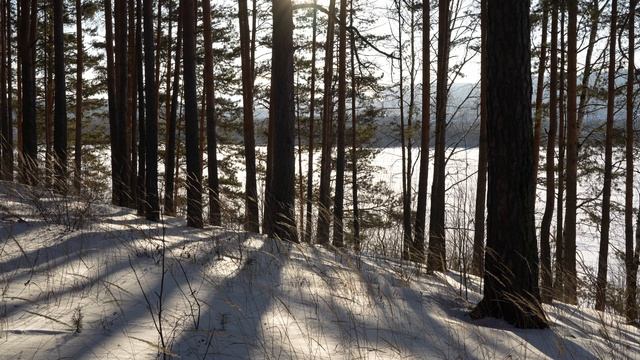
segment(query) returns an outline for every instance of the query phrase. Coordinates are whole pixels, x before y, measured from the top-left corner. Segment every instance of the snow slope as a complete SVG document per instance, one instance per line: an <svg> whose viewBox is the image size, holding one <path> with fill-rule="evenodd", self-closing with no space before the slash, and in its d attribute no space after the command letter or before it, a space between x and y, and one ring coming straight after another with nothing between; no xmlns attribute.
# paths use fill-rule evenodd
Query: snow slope
<svg viewBox="0 0 640 360"><path fill-rule="evenodd" d="M495 319L472 321L467 312L479 299L479 279L471 278L465 283L457 273L427 275L419 268L392 259L338 252L321 247L279 243L257 235L212 228L197 230L185 227L183 218L166 218L162 224L149 224L130 210L78 200L57 198L46 192L0 182L0 359L151 359L164 356L185 359L465 359L589 359L593 358L640 359L640 330L623 324L620 317L560 303L545 307L552 326L547 330L520 330Z"/></svg>

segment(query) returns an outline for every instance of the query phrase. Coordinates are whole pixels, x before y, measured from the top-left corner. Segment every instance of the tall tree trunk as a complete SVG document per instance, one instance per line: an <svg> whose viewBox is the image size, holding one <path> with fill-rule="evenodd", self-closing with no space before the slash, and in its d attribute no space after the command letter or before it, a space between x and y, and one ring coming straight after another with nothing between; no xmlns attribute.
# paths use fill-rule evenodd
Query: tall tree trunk
<svg viewBox="0 0 640 360"><path fill-rule="evenodd" d="M487 249L486 253L484 297L471 314L475 318L489 316L503 319L519 327L528 328L543 328L547 326L545 316L539 301L538 276L538 260L535 231L532 171L533 153L532 144L533 140L531 112L530 39L529 1L519 1L503 3L488 1L487 6L487 83L488 188Z"/></svg>
<svg viewBox="0 0 640 360"><path fill-rule="evenodd" d="M565 275L564 292L565 302L572 304L577 304L576 244L577 180L578 140L576 90L577 62L577 0L568 0L568 39L567 90L567 157L566 180L566 204L564 250L564 267Z"/></svg>
<svg viewBox="0 0 640 360"><path fill-rule="evenodd" d="M54 187L65 193L67 186L67 105L67 85L65 79L64 50L64 9L62 0L53 0L53 33L55 73L55 108L53 118L53 148L55 155L54 162L55 174Z"/></svg>
<svg viewBox="0 0 640 360"><path fill-rule="evenodd" d="M398 62L399 68L399 92L400 130L401 152L402 174L402 189L403 221L403 243L401 256L403 260L409 260L411 241L410 217L409 190L407 187L408 182L407 178L409 169L407 168L406 155L406 143L404 117L404 100L403 65L402 18L402 2L398 0L396 3L398 15L398 44L399 58Z"/></svg>
<svg viewBox="0 0 640 360"><path fill-rule="evenodd" d="M548 1L543 1L542 7L543 7L541 30L542 34L539 59L536 89L535 117L534 130L533 155L533 178L535 186L534 187L534 196L536 195L536 191L539 166L539 158L543 112L544 84L544 77L546 65L547 51L548 4Z"/></svg>
<svg viewBox="0 0 640 360"><path fill-rule="evenodd" d="M565 160L565 128L566 130L565 117L564 92L565 87L565 47L564 32L565 14L564 3L560 2L559 6L561 14L560 23L560 67L559 71L558 122L558 164L557 169L558 186L557 209L556 240L555 264L554 295L554 299L563 300L564 286L564 223L563 216L565 173L564 168Z"/></svg>
<svg viewBox="0 0 640 360"><path fill-rule="evenodd" d="M418 194L415 225L415 233L414 244L415 254L414 261L421 263L425 261L424 249L427 196L429 164L430 130L430 68L431 64L430 57L430 1L423 1L422 6L423 15L422 34L422 55L423 59L422 64L422 116L421 139L420 168L419 173Z"/></svg>
<svg viewBox="0 0 640 360"><path fill-rule="evenodd" d="M137 192L142 201L146 195L146 142L145 101L144 96L145 88L144 84L143 55L142 51L143 45L142 34L142 0L136 0L136 58L141 60L136 62L136 69L138 112L138 153ZM143 216L146 211L147 205L145 200L138 203L138 213Z"/></svg>
<svg viewBox="0 0 640 360"><path fill-rule="evenodd" d="M633 173L634 169L633 156L633 112L634 108L633 95L635 75L635 8L637 5L637 0L630 0L630 8L628 24L629 28L628 71L627 75L626 96L626 121L625 142L626 164L625 189L625 262L626 276L625 299L625 315L628 322L637 322L638 316L636 299L637 287L638 265L640 253L640 228L638 231L638 235L635 254L634 255L633 222Z"/></svg>
<svg viewBox="0 0 640 360"><path fill-rule="evenodd" d="M0 33L4 31L5 42L6 60L5 69L6 67L6 82L1 82L0 86L6 89L6 101L5 106L0 105L1 108L6 110L2 112L4 116L4 120L2 123L2 140L0 144L3 150L2 155L2 179L9 181L13 181L13 173L14 169L13 160L13 122L12 99L13 80L12 73L12 46L11 37L12 33L11 18L11 1L4 0L6 5L2 8L6 10L2 15L5 19L4 24L7 29L0 29Z"/></svg>
<svg viewBox="0 0 640 360"><path fill-rule="evenodd" d="M405 227L405 240L409 249L409 260L416 251L413 247L411 222L412 218L411 206L412 196L412 177L413 171L412 146L413 120L415 113L415 79L416 75L415 66L416 61L415 44L415 32L416 24L415 19L416 5L414 0L411 0L410 5L410 59L409 78L410 82L409 95L409 105L408 109L407 126L408 131L405 133L407 149L406 164L406 186L407 192L405 193L406 203Z"/></svg>
<svg viewBox="0 0 640 360"><path fill-rule="evenodd" d="M22 97L22 164L22 178L24 182L31 185L35 185L38 179L37 170L37 143L36 120L36 103L34 69L34 54L36 22L35 0L29 0L21 2L20 15L20 29L19 29L21 69Z"/></svg>
<svg viewBox="0 0 640 360"><path fill-rule="evenodd" d="M45 136L45 166L44 183L46 187L50 186L54 181L53 140L53 135L54 93L54 79L53 75L55 70L53 58L51 55L54 51L53 46L53 28L51 20L51 11L45 13L43 24L44 36L46 40L43 45L44 57L44 66L45 92L45 112L44 116Z"/></svg>
<svg viewBox="0 0 640 360"><path fill-rule="evenodd" d="M6 80L7 65L5 56L7 51L9 41L6 37L5 29L4 25L7 20L6 14L4 10L7 6L5 0L1 0L0 3L0 180L4 180L7 176L6 175L4 155L7 152L13 150L7 147L6 135L10 127L8 119L9 114L6 110L7 107Z"/></svg>
<svg viewBox="0 0 640 360"><path fill-rule="evenodd" d="M182 54L182 28L183 20L179 15L177 34L177 44L175 52L175 59L173 79L170 109L170 113L167 122L167 140L165 156L165 183L164 210L167 215L176 215L174 189L177 189L174 181L177 176L176 166L176 157L177 153L176 144L176 137L178 118L178 99L180 91L180 61ZM182 14L181 5L179 14Z"/></svg>
<svg viewBox="0 0 640 360"><path fill-rule="evenodd" d="M253 113L253 79L251 59L251 48L248 17L247 0L239 0L239 18L240 34L242 79L243 109L243 128L246 178L245 183L245 230L252 232L259 232L258 200L256 178L255 149L255 143Z"/></svg>
<svg viewBox="0 0 640 360"><path fill-rule="evenodd" d="M317 36L317 8L313 7L312 39L311 70L310 89L309 122L308 156L307 171L306 207L306 222L304 238L304 242L311 243L313 210L312 208L313 200L313 174L314 152L315 126L315 107L316 101L315 97L316 75L316 58ZM317 5L317 0L314 0L314 5Z"/></svg>
<svg viewBox="0 0 640 360"><path fill-rule="evenodd" d="M211 26L211 8L209 0L202 0L203 12L204 37L205 47L205 60L204 73L206 100L206 115L207 119L206 126L207 131L208 177L209 199L209 223L216 226L221 226L221 217L219 188L217 154L217 116L215 104L215 87L213 69L213 56ZM255 190L255 144L250 147L254 157L253 168L253 172L254 192ZM256 223L257 225L257 203L256 205ZM250 230L258 233L258 229L252 229ZM251 198L257 200L257 194ZM252 116L252 109L251 112L251 121L253 121ZM253 135L253 127L251 129Z"/></svg>
<svg viewBox="0 0 640 360"><path fill-rule="evenodd" d="M117 164L117 158L118 148L117 135L115 93L115 67L114 60L112 6L111 0L105 0L104 4L105 22L105 41L107 72L107 81L108 103L110 138L111 160L112 198L112 202L115 206L121 204L121 183L119 174L116 168Z"/></svg>
<svg viewBox="0 0 640 360"><path fill-rule="evenodd" d="M480 129L478 149L478 168L476 192L474 222L474 230L473 251L471 269L471 273L480 276L483 274L484 266L483 262L484 256L485 213L486 190L487 174L487 106L486 102L487 86L487 77L486 32L487 0L481 0L481 86L480 109Z"/></svg>
<svg viewBox="0 0 640 360"><path fill-rule="evenodd" d="M338 103L337 138L336 177L334 204L333 244L336 247L344 247L344 228L343 224L344 208L344 181L345 159L345 135L346 113L346 18L347 0L340 0L339 27L338 75Z"/></svg>
<svg viewBox="0 0 640 360"><path fill-rule="evenodd" d="M131 205L132 201L130 185L130 152L127 128L128 100L128 59L127 34L128 27L127 16L127 2L124 0L115 0L114 7L115 15L114 19L115 41L114 49L115 61L115 107L116 111L115 116L116 156L116 166L115 170L118 174L121 193L119 206L127 206Z"/></svg>
<svg viewBox="0 0 640 360"><path fill-rule="evenodd" d="M428 254L427 261L427 267L429 271L446 271L445 222L445 154L447 102L448 72L450 37L449 19L450 15L450 0L444 0L439 2L438 62L436 93L436 118L434 172L432 187Z"/></svg>
<svg viewBox="0 0 640 360"><path fill-rule="evenodd" d="M350 32L350 55L351 77L351 115L352 125L351 123L352 147L351 161L352 169L352 184L353 218L353 227L354 249L357 253L361 250L360 231L360 221L358 197L357 165L357 111L356 107L357 81L355 71L355 54L356 50L355 37L354 32ZM353 27L353 17L354 13L353 4L353 0L350 1L350 27Z"/></svg>
<svg viewBox="0 0 640 360"><path fill-rule="evenodd" d="M294 108L294 87L293 78L294 74L292 5L290 0L274 0L272 10L273 16L271 96L270 104L273 127L273 162L267 165L272 168L271 174L270 199L269 207L271 214L270 237L277 238L298 243L295 217L295 185L294 126L295 119Z"/></svg>
<svg viewBox="0 0 640 360"><path fill-rule="evenodd" d="M608 79L607 102L606 135L605 133L605 158L603 187L602 210L600 229L601 230L596 287L596 298L595 309L603 312L606 302L607 264L608 260L609 240L611 197L612 169L612 144L615 101L616 46L617 6L617 0L612 0L611 11L611 18L609 48Z"/></svg>
<svg viewBox="0 0 640 360"><path fill-rule="evenodd" d="M136 210L145 194L138 194L137 189L137 142L137 113L136 109L137 105L137 77L136 64L144 59L137 59L136 38L135 1L128 1L128 43L127 47L128 67L128 72L127 79L128 85L127 122L127 135L128 147L130 151L127 155L127 159L129 163L129 175L128 182L131 195L131 203L128 205Z"/></svg>
<svg viewBox="0 0 640 360"><path fill-rule="evenodd" d="M157 94L158 90L155 80L155 55L154 48L155 44L153 22L153 0L144 0L143 3L144 19L145 18L143 35L144 39L144 56L145 90L146 105L145 120L146 124L145 139L146 148L145 155L146 161L145 172L145 187L146 219L153 221L159 221L159 215L158 182L157 163L158 141L157 120L158 114L158 98Z"/></svg>
<svg viewBox="0 0 640 360"><path fill-rule="evenodd" d="M185 126L187 169L187 220L188 226L199 228L203 227L202 210L202 166L200 158L199 133L197 98L196 88L197 84L196 78L195 33L195 0L182 0L182 7L184 55L183 61L185 104Z"/></svg>
<svg viewBox="0 0 640 360"><path fill-rule="evenodd" d="M555 164L555 140L557 128L558 106L557 96L558 80L557 31L558 33L558 1L552 0L551 5L551 22L550 77L549 104L549 125L547 131L546 164L545 163L546 177L546 191L545 208L541 224L540 237L541 251L541 297L543 302L547 303L551 303L552 299L552 272L551 265L550 232L554 209L555 193L555 176L554 172Z"/></svg>
<svg viewBox="0 0 640 360"><path fill-rule="evenodd" d="M74 162L75 166L74 173L74 188L79 192L81 188L82 151L82 122L83 100L83 83L84 61L83 39L82 26L82 18L83 14L82 9L82 0L76 0L76 85L76 97L75 120L75 145Z"/></svg>
<svg viewBox="0 0 640 360"><path fill-rule="evenodd" d="M333 71L333 50L335 23L335 0L330 0L328 14L329 14L327 33L325 45L324 86L322 124L322 146L320 176L319 203L318 210L317 239L317 243L324 245L329 243L330 224L332 216L330 206L331 188L330 190L331 167L332 129L332 122L333 116L332 105L333 93L332 89Z"/></svg>

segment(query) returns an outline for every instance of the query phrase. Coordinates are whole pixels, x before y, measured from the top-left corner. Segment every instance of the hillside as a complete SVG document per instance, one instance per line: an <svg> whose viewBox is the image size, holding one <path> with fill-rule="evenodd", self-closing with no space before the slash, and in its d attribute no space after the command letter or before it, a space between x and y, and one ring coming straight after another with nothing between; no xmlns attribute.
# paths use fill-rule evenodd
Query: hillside
<svg viewBox="0 0 640 360"><path fill-rule="evenodd" d="M623 324L623 318L561 303L544 308L552 325L548 330L519 330L498 320L471 321L468 311L480 298L479 279L471 277L466 283L457 272L430 275L409 264L369 254L358 255L315 246L280 243L254 234L226 231L221 228L192 229L185 227L183 219L167 218L160 225L144 221L131 210L81 200L56 197L47 192L5 183L0 183L0 283L3 289L0 304L0 359L152 359L164 355L182 359L298 358L303 359L588 359L593 358L640 359L640 330Z"/></svg>

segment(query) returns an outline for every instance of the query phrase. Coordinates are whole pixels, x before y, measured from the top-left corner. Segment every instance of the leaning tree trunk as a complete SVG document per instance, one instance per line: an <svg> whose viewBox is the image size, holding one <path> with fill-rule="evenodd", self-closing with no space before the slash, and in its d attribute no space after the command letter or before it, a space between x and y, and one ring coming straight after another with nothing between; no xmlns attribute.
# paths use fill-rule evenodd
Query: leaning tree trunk
<svg viewBox="0 0 640 360"><path fill-rule="evenodd" d="M270 113L273 126L273 148L272 163L267 165L272 169L271 174L270 199L269 209L271 213L270 219L271 223L269 236L293 242L298 242L295 218L295 187L294 126L295 121L294 106L294 62L292 5L290 0L274 0L272 9L273 20L271 84Z"/></svg>
<svg viewBox="0 0 640 360"><path fill-rule="evenodd" d="M634 255L633 222L633 173L634 169L633 156L633 119L634 101L633 103L635 72L635 65L634 60L635 46L629 46L628 55L628 67L626 93L626 134L625 141L626 165L625 188L625 261L626 277L625 300L625 315L628 322L637 322L638 316L636 299L637 287L638 265L640 253L640 243L636 243L636 250ZM635 44L635 8L637 5L637 0L630 0L629 27L629 44ZM639 235L636 241L640 242L640 228L637 234Z"/></svg>
<svg viewBox="0 0 640 360"><path fill-rule="evenodd" d="M182 0L182 7L183 33L184 51L183 58L184 80L186 156L187 162L187 224L191 227L201 228L203 226L202 209L202 164L200 158L199 132L197 98L196 85L197 87L196 74L195 33L195 0Z"/></svg>
<svg viewBox="0 0 640 360"><path fill-rule="evenodd" d="M530 328L543 328L547 326L546 319L539 301L538 276L538 259L535 229L532 171L533 155L532 144L533 140L531 110L530 43L529 1L499 2L489 1L487 5L487 79L488 193L487 242L484 279L484 297L471 314L475 318L489 316L503 319L519 327Z"/></svg>
<svg viewBox="0 0 640 360"><path fill-rule="evenodd" d="M555 138L557 129L558 105L557 97L558 79L557 33L558 29L558 6L557 1L553 1L551 11L551 23L550 76L549 105L549 124L547 132L546 165L545 163L546 177L546 193L545 208L541 224L540 237L541 251L541 297L543 302L547 303L551 303L552 299L552 273L551 266L550 233L555 203L555 176L554 172L555 164Z"/></svg>
<svg viewBox="0 0 640 360"><path fill-rule="evenodd" d="M428 253L427 260L427 270L446 272L445 220L445 157L446 125L448 86L448 69L450 42L450 34L449 21L442 21L442 19L449 19L450 13L450 0L444 0L439 2L438 65L436 89L436 120L434 164L434 171L432 187Z"/></svg>
<svg viewBox="0 0 640 360"><path fill-rule="evenodd" d="M345 159L345 135L346 113L346 24L347 0L340 0L339 31L338 73L338 108L336 172L336 179L334 203L333 245L336 247L344 247L344 229L343 225L344 207L344 181Z"/></svg>
<svg viewBox="0 0 640 360"><path fill-rule="evenodd" d="M566 203L564 247L563 251L564 259L564 301L571 304L577 304L576 244L577 186L578 137L577 110L576 98L577 62L577 0L568 0L568 47L567 54L568 58L567 71L567 153L566 176Z"/></svg>
<svg viewBox="0 0 640 360"><path fill-rule="evenodd" d="M423 59L422 64L422 116L421 139L420 162L417 207L416 212L414 242L413 247L415 250L414 261L421 263L425 262L424 243L425 239L427 195L428 183L429 161L430 133L430 113L431 109L430 94L430 1L423 1L422 6L423 15L422 32L422 55Z"/></svg>

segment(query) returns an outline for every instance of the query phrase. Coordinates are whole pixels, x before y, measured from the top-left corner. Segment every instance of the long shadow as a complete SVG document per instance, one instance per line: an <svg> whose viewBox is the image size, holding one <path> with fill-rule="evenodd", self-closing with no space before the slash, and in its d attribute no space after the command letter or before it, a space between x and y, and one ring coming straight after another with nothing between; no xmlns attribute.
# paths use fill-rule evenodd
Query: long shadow
<svg viewBox="0 0 640 360"><path fill-rule="evenodd" d="M173 343L172 350L182 358L233 358L260 358L259 352L268 351L269 344L264 343L264 335L267 330L261 321L263 316L269 309L276 298L280 294L281 272L287 260L287 254L290 250L290 245L266 239L259 249L250 252L239 270L232 276L227 277L220 283L210 284L216 288L211 289L208 298L201 300L207 306L201 317L200 329L191 329L183 332Z"/></svg>

